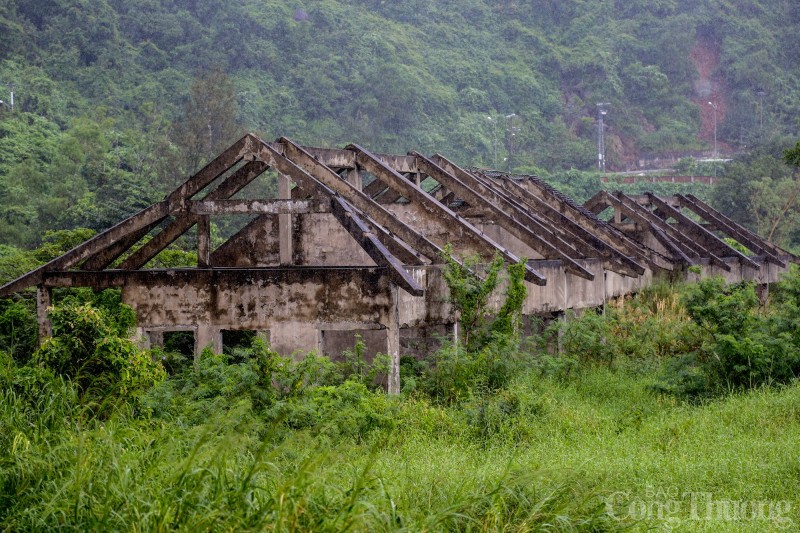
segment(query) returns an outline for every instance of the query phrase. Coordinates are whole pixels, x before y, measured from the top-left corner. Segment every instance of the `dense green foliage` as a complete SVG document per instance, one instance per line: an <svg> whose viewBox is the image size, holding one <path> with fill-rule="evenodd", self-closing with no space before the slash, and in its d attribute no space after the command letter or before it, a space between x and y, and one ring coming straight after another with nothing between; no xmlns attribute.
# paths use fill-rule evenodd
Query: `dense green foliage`
<svg viewBox="0 0 800 533"><path fill-rule="evenodd" d="M25 2L12 0L0 7L0 100L8 101L6 82L16 83L15 113L0 106L0 243L26 245L37 243L44 229L86 227L99 231L160 196L243 130L254 130L269 139L283 134L313 145L342 145L353 140L375 150L443 152L462 164L558 170L594 166L596 102L611 103L607 144L609 162L619 166L643 153L663 153L710 147L705 117L703 83L712 83L726 110L718 128L721 142L750 145L768 133L796 133L798 109L797 59L800 55L800 10L792 1L766 5L758 0L694 2L537 1L533 2L441 1L390 2L330 0L294 5L273 0L214 2L163 1ZM695 49L717 58L709 80L701 79L692 57Z"/></svg>
<svg viewBox="0 0 800 533"><path fill-rule="evenodd" d="M765 388L749 377L737 385L756 390L731 392L723 372L741 378L743 363L763 378L764 361L737 362L721 368L700 367L699 373L721 380L723 396L686 404L677 388L665 393L664 378L674 371L668 363L692 351L717 350L724 362L725 335L750 333L757 344L759 324L796 323L800 299L800 276L795 272L775 290L768 310L759 310L750 285L721 289L716 279L677 291L662 284L608 306L603 314L588 312L553 327L551 334L562 344L561 355L547 355L547 338L507 352L517 358L514 373L496 388L479 379L469 382L458 397L441 396L441 378L455 383L476 360L461 347L445 347L435 360L440 367L426 369L414 388L395 398L369 388L359 364L338 365L312 354L299 361L280 357L256 337L251 347L224 356L207 352L131 401L144 408L130 409L125 401L112 403L99 414L82 390L80 376L58 374L35 358L26 364L0 353L0 526L9 529L152 529L431 530L475 530L642 531L669 526L690 530L755 531L790 528L800 520L795 443L800 436L800 390L794 381L782 388ZM54 341L117 345L125 311L111 322L107 311L68 303L54 310L55 318L73 317L75 325L58 329ZM692 512L689 493L722 502L769 502L763 515ZM780 338L790 348L797 335Z"/></svg>

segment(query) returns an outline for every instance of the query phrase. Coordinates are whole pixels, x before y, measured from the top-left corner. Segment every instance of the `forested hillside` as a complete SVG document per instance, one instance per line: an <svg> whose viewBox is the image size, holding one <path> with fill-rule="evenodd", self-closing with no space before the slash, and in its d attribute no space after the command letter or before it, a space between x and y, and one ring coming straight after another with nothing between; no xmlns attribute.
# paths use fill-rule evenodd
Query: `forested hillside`
<svg viewBox="0 0 800 533"><path fill-rule="evenodd" d="M446 0L281 2L274 0L197 1L191 0L11 0L0 4L0 100L9 101L9 83L15 83L15 111L0 106L0 244L28 245L38 242L45 228L106 227L158 197L242 131L253 130L268 138L285 135L313 145L339 145L354 141L376 150L442 152L463 164L508 167L526 171L592 168L595 161L596 103L608 102L607 153L610 167L623 168L645 155L712 149L711 101L716 102L720 152L729 152L777 135L796 135L800 104L800 4L790 0L722 0L530 1Z"/></svg>

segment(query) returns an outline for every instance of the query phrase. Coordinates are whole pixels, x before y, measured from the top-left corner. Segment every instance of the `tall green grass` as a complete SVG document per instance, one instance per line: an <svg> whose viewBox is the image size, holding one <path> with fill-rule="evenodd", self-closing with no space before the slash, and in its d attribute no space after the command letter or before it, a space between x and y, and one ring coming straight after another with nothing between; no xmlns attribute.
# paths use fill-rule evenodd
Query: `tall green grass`
<svg viewBox="0 0 800 533"><path fill-rule="evenodd" d="M637 298L609 307L605 315L586 314L567 323L560 335L565 352L557 357L538 351L512 353L500 367L450 346L435 359L441 366L418 370L417 385L396 398L370 389L362 371L349 380L329 361L311 356L300 363L280 358L256 344L252 357L205 354L195 367L186 367L128 405L122 400L101 411L86 401L80 385L41 366L22 366L0 355L0 530L51 530L481 531L761 531L797 529L800 522L800 386L795 382L688 400L661 387L669 362L698 346L696 327L672 289L656 287ZM754 517L725 515L726 505L766 501L775 512ZM715 507L712 513L692 512L690 496L701 494ZM461 381L449 368L463 359L472 372L488 373ZM507 357L506 347L491 354L492 360ZM489 372L503 377L489 388ZM440 392L458 385L458 395Z"/></svg>
<svg viewBox="0 0 800 533"><path fill-rule="evenodd" d="M137 420L118 415L102 423L75 409L69 389L43 391L34 406L5 390L1 402L2 438L0 528L14 530L68 529L79 530L370 530L617 530L628 526L640 531L663 523L656 518L637 515L621 522L609 514L606 503L624 494L623 511L632 502L659 503L653 492L711 492L716 500L791 500L794 507L783 517L799 523L800 461L795 443L800 442L800 387L761 389L691 406L647 391L653 377L595 367L568 382L527 373L496 397L475 401L461 408L436 406L422 399L396 399L394 427L375 429L366 436L345 436L316 427L288 432L277 423L267 424L247 399L232 403L202 424L184 426L172 419ZM781 524L761 521L691 521L687 508L681 517L684 530L733 531L765 531Z"/></svg>

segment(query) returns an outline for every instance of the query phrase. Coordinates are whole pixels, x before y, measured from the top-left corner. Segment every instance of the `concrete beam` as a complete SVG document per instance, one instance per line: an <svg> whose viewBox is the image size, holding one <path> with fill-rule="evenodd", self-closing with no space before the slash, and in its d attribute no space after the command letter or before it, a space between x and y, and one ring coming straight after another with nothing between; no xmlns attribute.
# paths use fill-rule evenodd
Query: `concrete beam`
<svg viewBox="0 0 800 533"><path fill-rule="evenodd" d="M358 165L372 173L413 204L419 205L420 213L437 220L446 227L454 226L463 229L462 234L471 240L476 246L487 254L499 253L505 260L514 263L519 262L519 258L493 241L467 221L422 190L417 188L413 183L386 165L375 156L359 146L350 144L347 148L356 152ZM526 280L532 283L542 285L547 282L541 275L526 264ZM591 272L585 271L585 278L590 279L594 276Z"/></svg>
<svg viewBox="0 0 800 533"><path fill-rule="evenodd" d="M191 201L189 205L189 211L196 215L218 215L251 214L285 215L319 213L331 213L329 203L318 199L280 199L278 200L213 200Z"/></svg>
<svg viewBox="0 0 800 533"><path fill-rule="evenodd" d="M0 297L4 297L31 286L42 284L46 272L66 270L75 266L85 259L121 239L165 218L168 213L168 206L166 202L159 202L143 210L120 223L81 244L57 258L10 282L0 288Z"/></svg>
<svg viewBox="0 0 800 533"><path fill-rule="evenodd" d="M501 227L545 257L561 259L566 270L571 273L587 279L593 279L593 274L574 261L573 257L580 257L580 253L568 243L562 241L560 237L526 213L509 204L507 200L477 181L472 182L474 189L426 157L416 152L411 152L417 159L417 165L420 170L454 192L456 196L473 206L483 206L492 213Z"/></svg>
<svg viewBox="0 0 800 533"><path fill-rule="evenodd" d="M763 255L766 260L786 269L786 263L775 254L775 247L760 237L750 232L690 194L686 196L678 194L676 196L682 205L686 207L702 218L712 229L725 233L745 246L757 255ZM778 251L779 255L783 255L782 251Z"/></svg>
<svg viewBox="0 0 800 533"><path fill-rule="evenodd" d="M119 268L124 270L141 268L152 259L197 223L198 216L187 213L172 222L120 264ZM214 190L205 196L204 200L212 201L228 199L250 183L267 169L267 165L260 161L251 161L244 165L227 178ZM188 209L188 202L182 205L183 210Z"/></svg>
<svg viewBox="0 0 800 533"><path fill-rule="evenodd" d="M383 266L389 269L389 276L393 284L402 287L405 291L414 296L423 296L425 291L405 269L403 265L377 238L343 198L337 196L332 199L332 209L334 216L375 262L378 266Z"/></svg>
<svg viewBox="0 0 800 533"><path fill-rule="evenodd" d="M252 158L253 150L259 140L251 134L247 134L232 145L198 172L189 178L165 198L170 205L171 212L177 210L195 195L206 187L223 174L248 156Z"/></svg>
<svg viewBox="0 0 800 533"><path fill-rule="evenodd" d="M715 235L682 213L677 209L659 197L651 193L646 193L646 196L653 205L673 218L682 226L683 230L689 237L702 242L709 247L714 247L721 253L725 253L730 256L738 258L741 263L755 269L760 269L760 265L749 258L720 239Z"/></svg>
<svg viewBox="0 0 800 533"><path fill-rule="evenodd" d="M52 324L49 318L49 309L52 305L52 289L39 285L37 289L36 308L37 312L38 332L38 343L40 347L44 340L52 336Z"/></svg>
<svg viewBox="0 0 800 533"><path fill-rule="evenodd" d="M434 262L442 261L443 250L424 236L401 221L382 206L374 202L363 192L356 189L336 175L332 170L318 162L300 146L288 139L282 137L281 142L285 147L285 153L291 160L286 159L285 165L288 171L292 172L300 179L310 179L322 186L324 191L331 191L342 196L353 206L365 214L376 223L382 226ZM273 157L276 153L272 150L272 154L266 153L263 157Z"/></svg>

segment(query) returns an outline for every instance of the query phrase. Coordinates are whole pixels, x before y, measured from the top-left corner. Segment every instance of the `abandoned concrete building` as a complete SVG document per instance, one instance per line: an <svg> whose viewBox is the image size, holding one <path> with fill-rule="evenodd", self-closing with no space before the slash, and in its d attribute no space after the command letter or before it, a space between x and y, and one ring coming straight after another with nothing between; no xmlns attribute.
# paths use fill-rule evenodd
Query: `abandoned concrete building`
<svg viewBox="0 0 800 533"><path fill-rule="evenodd" d="M509 263L526 257L528 294L523 311L526 316L557 314L567 310L603 306L606 300L635 292L658 276L691 279L720 273L731 281L752 279L763 285L773 282L798 258L757 236L691 195L666 197L601 192L580 206L537 178L458 166L441 155L378 155L354 144L342 149L308 148L284 138L268 143L248 133L165 198L53 260L0 288L0 298L36 286L41 337L50 335L47 308L51 305L53 287L121 288L123 301L132 306L138 317L137 338L152 344L162 343L165 332L192 331L196 352L209 345L221 351L224 331L261 331L280 354L311 350L331 354L352 345L355 332L364 335L373 351L388 353L392 359L388 388L393 393L399 390L399 358L402 353L421 349L437 333L458 334L442 274L443 248L449 243L458 257L476 255L488 260L498 253ZM197 266L189 268L149 269L152 259L190 229L196 237ZM219 245L213 246L211 219L218 217L239 217L243 224ZM249 197L245 193L262 175L278 181L276 196ZM613 210L608 221L598 215Z"/></svg>

